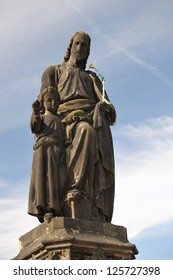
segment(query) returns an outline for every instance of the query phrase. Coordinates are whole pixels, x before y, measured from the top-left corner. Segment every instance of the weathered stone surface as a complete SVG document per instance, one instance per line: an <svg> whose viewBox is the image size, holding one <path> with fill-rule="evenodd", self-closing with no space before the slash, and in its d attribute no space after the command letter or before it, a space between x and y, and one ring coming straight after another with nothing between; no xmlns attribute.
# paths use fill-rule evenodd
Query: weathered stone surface
<svg viewBox="0 0 173 280"><path fill-rule="evenodd" d="M114 151L110 126L114 125L116 120L116 111L113 105L110 101L104 87L104 79L100 74L96 75L97 70L92 64L86 69L87 60L90 53L90 48L91 38L86 32L75 32L71 37L65 53L63 64L52 65L46 68L42 76L40 93L32 105L32 113L30 123L31 129L35 139L30 187L29 191L28 212L31 215L38 218L41 223L49 221L53 217L62 216L101 222L111 222L114 206L115 175L114 160Z"/></svg>
<svg viewBox="0 0 173 280"><path fill-rule="evenodd" d="M48 259L61 260L83 260L88 259L99 260L134 259L138 252L135 246L128 241L126 228L122 226L119 226L108 223L95 222L84 220L60 217L52 219L50 223L43 223L24 235L20 237L20 253L13 259L20 260L31 260L35 259L40 260Z"/></svg>
<svg viewBox="0 0 173 280"><path fill-rule="evenodd" d="M75 32L71 38L65 54L63 63L47 67L42 76L42 83L40 93L32 105L32 111L30 126L35 139L30 187L29 193L28 210L29 214L38 218L41 224L24 235L20 237L20 253L13 259L20 260L36 259L41 260L47 259L62 260L97 260L133 259L138 252L135 246L128 241L126 227L111 224L114 205L115 175L113 142L110 127L116 120L116 112L108 97L104 85L105 79L92 64L86 69L87 60L90 53L91 37L84 32Z"/></svg>

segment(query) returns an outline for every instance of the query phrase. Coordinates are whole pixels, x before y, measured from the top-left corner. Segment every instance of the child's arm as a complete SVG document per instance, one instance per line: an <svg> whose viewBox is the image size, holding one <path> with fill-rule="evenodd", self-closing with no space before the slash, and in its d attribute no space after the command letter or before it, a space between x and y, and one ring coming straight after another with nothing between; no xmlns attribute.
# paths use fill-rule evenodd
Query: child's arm
<svg viewBox="0 0 173 280"><path fill-rule="evenodd" d="M30 125L32 133L39 133L41 129L42 125L42 114L41 116L40 112L42 109L40 105L40 103L37 99L32 105L32 113L30 123Z"/></svg>

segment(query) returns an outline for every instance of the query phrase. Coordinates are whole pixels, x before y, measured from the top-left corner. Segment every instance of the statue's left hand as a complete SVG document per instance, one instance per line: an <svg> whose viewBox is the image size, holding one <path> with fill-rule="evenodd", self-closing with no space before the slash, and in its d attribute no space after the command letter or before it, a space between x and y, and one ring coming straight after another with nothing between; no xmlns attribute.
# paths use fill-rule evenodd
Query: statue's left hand
<svg viewBox="0 0 173 280"><path fill-rule="evenodd" d="M99 101L101 102L97 103L97 105L99 108L102 113L103 111L103 113L105 117L108 121L110 125L111 125L115 124L116 120L116 112L112 104L110 103L103 102Z"/></svg>
<svg viewBox="0 0 173 280"><path fill-rule="evenodd" d="M105 102L101 102L101 100L98 104L99 107L102 112L106 113L110 112L111 108L110 105Z"/></svg>

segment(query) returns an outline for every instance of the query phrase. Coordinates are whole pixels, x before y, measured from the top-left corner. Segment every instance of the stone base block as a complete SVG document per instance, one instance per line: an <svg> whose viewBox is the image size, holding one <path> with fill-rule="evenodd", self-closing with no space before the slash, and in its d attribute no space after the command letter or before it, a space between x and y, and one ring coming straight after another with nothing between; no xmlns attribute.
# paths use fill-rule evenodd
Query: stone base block
<svg viewBox="0 0 173 280"><path fill-rule="evenodd" d="M134 259L136 254L138 254L136 246L128 241L127 236L127 232L126 227L114 225L110 223L105 223L89 221L80 219L76 219L61 217L57 217L52 219L49 224L45 223L41 224L24 235L20 237L19 241L20 243L20 253L13 259L18 260L121 260Z"/></svg>

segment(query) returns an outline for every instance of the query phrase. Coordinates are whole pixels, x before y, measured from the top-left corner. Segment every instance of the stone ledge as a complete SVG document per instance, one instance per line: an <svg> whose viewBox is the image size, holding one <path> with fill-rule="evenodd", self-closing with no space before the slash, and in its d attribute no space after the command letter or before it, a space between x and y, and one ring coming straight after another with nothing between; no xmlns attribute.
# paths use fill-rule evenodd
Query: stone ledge
<svg viewBox="0 0 173 280"><path fill-rule="evenodd" d="M20 237L19 241L20 243L20 253L13 259L51 259L51 256L57 257L57 259L76 259L76 255L79 259L83 259L85 253L85 259L93 259L93 255L95 259L101 259L96 253L98 250L103 259L133 259L138 252L135 246L128 241L127 236L127 232L126 227L114 225L110 223L104 223L85 220L62 217L57 217L52 219L49 224L45 223L41 224L27 233Z"/></svg>

